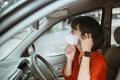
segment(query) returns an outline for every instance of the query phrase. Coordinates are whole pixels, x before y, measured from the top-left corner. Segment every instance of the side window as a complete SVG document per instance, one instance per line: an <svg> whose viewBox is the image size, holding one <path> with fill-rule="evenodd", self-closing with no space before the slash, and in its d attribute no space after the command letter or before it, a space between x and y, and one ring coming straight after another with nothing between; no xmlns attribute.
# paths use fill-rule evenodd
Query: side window
<svg viewBox="0 0 120 80"><path fill-rule="evenodd" d="M67 44L65 40L66 36L67 33L71 31L71 23L73 20L74 19L77 17L82 16L90 16L94 18L101 24L102 12L102 10L100 9L98 10L97 10L85 13L78 15L73 16L64 20L60 22L55 25L50 29L43 35L37 40L36 40L34 44L35 44L36 52L41 55L44 56L52 56L57 55L64 54L64 50Z"/></svg>
<svg viewBox="0 0 120 80"><path fill-rule="evenodd" d="M116 7L118 8L113 8L112 11L112 22L111 26L112 24L111 29L111 45L117 45L117 44L114 38L114 32L117 27L120 27L120 7ZM119 36L118 35L118 37L119 37Z"/></svg>

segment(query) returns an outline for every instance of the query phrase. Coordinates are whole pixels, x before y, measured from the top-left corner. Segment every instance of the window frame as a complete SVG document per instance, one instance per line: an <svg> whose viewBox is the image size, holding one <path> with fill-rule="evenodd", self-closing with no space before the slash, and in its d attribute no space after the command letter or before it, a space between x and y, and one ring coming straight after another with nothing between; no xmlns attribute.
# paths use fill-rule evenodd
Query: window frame
<svg viewBox="0 0 120 80"><path fill-rule="evenodd" d="M110 46L115 46L119 44L115 41L114 37L114 33L115 29L113 32L113 37L112 35L112 29L113 25L112 27L113 20L112 22L113 18L114 20L113 15L113 9L116 8L120 8L119 4L118 6L114 6L113 5L112 10L111 14L112 13L111 18L111 26L110 30L111 28L110 33ZM115 43L116 44L112 44L112 36L113 38ZM115 28L120 27L120 25L118 26Z"/></svg>

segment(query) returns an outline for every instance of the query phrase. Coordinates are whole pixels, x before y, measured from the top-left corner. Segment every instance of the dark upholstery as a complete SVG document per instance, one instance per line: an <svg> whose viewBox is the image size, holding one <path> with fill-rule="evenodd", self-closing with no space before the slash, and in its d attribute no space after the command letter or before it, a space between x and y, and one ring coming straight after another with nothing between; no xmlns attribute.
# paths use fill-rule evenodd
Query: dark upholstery
<svg viewBox="0 0 120 80"><path fill-rule="evenodd" d="M109 48L105 54L107 66L107 80L118 80L118 79L120 75L120 46L114 46L114 47ZM120 45L120 27L119 27L115 30L114 35L115 41Z"/></svg>

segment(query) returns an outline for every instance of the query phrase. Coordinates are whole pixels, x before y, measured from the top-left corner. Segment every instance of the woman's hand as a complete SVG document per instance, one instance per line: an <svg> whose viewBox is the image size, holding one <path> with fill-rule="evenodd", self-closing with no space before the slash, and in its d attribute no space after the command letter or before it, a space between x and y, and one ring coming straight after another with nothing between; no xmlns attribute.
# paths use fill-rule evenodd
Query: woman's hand
<svg viewBox="0 0 120 80"><path fill-rule="evenodd" d="M67 60L68 60L72 62L74 58L75 52L76 51L75 46L71 45L68 44L64 52L65 52L65 54L67 58Z"/></svg>
<svg viewBox="0 0 120 80"><path fill-rule="evenodd" d="M72 74L72 63L74 58L75 52L76 51L75 46L71 45L67 45L67 46L64 52L67 58L67 59L66 65L64 69L64 73L67 77L68 76Z"/></svg>
<svg viewBox="0 0 120 80"><path fill-rule="evenodd" d="M85 33L85 35L80 38L82 50L83 52L86 51L91 52L92 47L93 45L93 41L92 37L90 33Z"/></svg>

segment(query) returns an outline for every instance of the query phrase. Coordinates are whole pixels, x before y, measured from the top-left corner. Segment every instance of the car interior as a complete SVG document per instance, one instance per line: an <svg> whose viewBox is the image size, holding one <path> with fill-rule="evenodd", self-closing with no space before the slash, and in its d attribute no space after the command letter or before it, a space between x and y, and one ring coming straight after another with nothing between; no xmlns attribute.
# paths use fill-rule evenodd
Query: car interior
<svg viewBox="0 0 120 80"><path fill-rule="evenodd" d="M66 57L64 53L64 50L67 45L66 41L65 40L66 35L71 31L71 24L74 19L80 16L88 16L92 17L97 20L103 29L104 31L104 42L102 46L99 50L105 57L107 66L106 69L107 80L120 80L120 0L86 0L0 0L0 55L0 80L65 80L62 74L62 70L66 63Z"/></svg>

